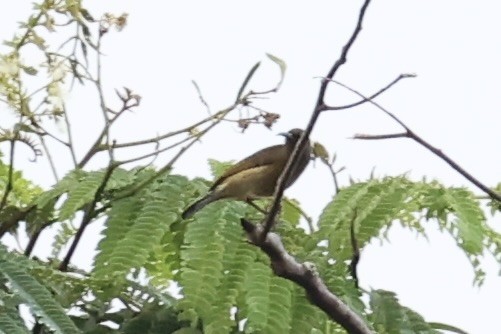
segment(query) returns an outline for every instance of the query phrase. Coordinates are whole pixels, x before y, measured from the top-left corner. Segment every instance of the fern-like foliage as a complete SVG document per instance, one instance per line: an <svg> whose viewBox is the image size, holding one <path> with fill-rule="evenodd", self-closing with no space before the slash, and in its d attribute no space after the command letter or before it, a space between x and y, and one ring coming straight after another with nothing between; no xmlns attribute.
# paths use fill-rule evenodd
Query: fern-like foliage
<svg viewBox="0 0 501 334"><path fill-rule="evenodd" d="M75 169L67 174L56 184L49 190L41 194L34 202L39 208L45 207L48 204L53 200L72 189L78 184L80 178L84 177L85 172L79 169Z"/></svg>
<svg viewBox="0 0 501 334"><path fill-rule="evenodd" d="M208 160L209 165L212 175L215 179L222 175L225 171L235 163L235 161L227 161L223 162L212 159Z"/></svg>
<svg viewBox="0 0 501 334"><path fill-rule="evenodd" d="M274 276L268 266L262 263L254 263L247 273L245 282L246 318L247 316L246 331L251 332L280 333L289 332L291 320L292 286L290 282Z"/></svg>
<svg viewBox="0 0 501 334"><path fill-rule="evenodd" d="M41 318L39 321L55 332L63 334L80 333L80 331L66 314L62 306L55 301L49 290L19 265L19 263L10 261L11 255L2 248L0 248L0 272L7 280L12 293L14 293L22 299L30 308L35 315ZM11 326L14 323L8 322Z"/></svg>
<svg viewBox="0 0 501 334"><path fill-rule="evenodd" d="M104 175L104 171L86 173L79 178L78 182L72 184L67 191L67 197L59 210L59 220L63 221L72 217L77 210L81 209L86 204L90 202L94 199L97 190L103 181Z"/></svg>
<svg viewBox="0 0 501 334"><path fill-rule="evenodd" d="M382 334L405 333L439 334L440 332L437 331L418 314L412 310L406 307L400 305L394 293L382 290L376 290L370 292L370 304L372 312L370 318L377 333Z"/></svg>
<svg viewBox="0 0 501 334"><path fill-rule="evenodd" d="M322 325L328 323L329 320L325 313L309 302L306 298L304 290L301 287L294 285L292 291L290 325L290 333L296 334L305 333L313 333L314 329L321 332Z"/></svg>
<svg viewBox="0 0 501 334"><path fill-rule="evenodd" d="M194 325L202 324L204 333L230 333L242 326L245 332L281 333L306 333L302 330L309 327L308 333L314 329L312 323L319 322L318 329L328 322L326 315L309 303L301 289L295 286L289 281L276 277L271 271L268 258L256 248L247 244L240 225L240 218L249 215L257 219L262 215L244 203L220 201L209 205L195 215L185 226L184 241L181 251L181 261L180 274L177 279L182 288L183 297L178 304L182 312L179 319L188 320ZM286 205L282 215L283 219L278 226L279 232L283 237L284 243L300 256L302 256L299 245L307 240L309 236L298 225L300 216L297 206Z"/></svg>
<svg viewBox="0 0 501 334"><path fill-rule="evenodd" d="M113 203L104 233L104 237L99 244L93 275L96 279L103 279L117 277L123 277L132 269L142 267L146 263L151 251L159 244L163 236L168 230L170 225L177 220L182 209L186 205L181 196L187 184L187 179L177 176L167 176L166 178L146 189L135 196L122 199Z"/></svg>
<svg viewBox="0 0 501 334"><path fill-rule="evenodd" d="M352 224L354 229L358 247L362 248L374 238L384 240L385 234L391 225L395 222L399 222L419 233L424 233L427 220L437 220L441 227L448 231L467 256L474 269L477 283L481 283L484 275L480 267L479 259L485 251L491 251L496 257L500 257L500 239L499 234L492 230L485 222L485 217L479 203L472 192L463 188L448 188L441 185L437 182L413 182L403 177L388 177L380 180L371 180L354 184L341 190L339 194L326 206L319 220L319 229L315 234L315 244L309 246L312 250L318 242L323 240L327 241L327 249L332 259L339 262L348 260L352 257L353 253L350 231Z"/></svg>
<svg viewBox="0 0 501 334"><path fill-rule="evenodd" d="M42 192L42 189L34 184L30 181L23 177L23 173L18 170L14 170L12 174L12 178L11 183L12 188L7 199L7 204L14 206L21 207L28 204ZM9 172L10 166L6 164L0 160L0 196L3 196L6 187L8 183L9 177Z"/></svg>
<svg viewBox="0 0 501 334"><path fill-rule="evenodd" d="M16 309L13 307L9 308L4 306L0 308L0 333L4 334L26 334L30 333L24 324ZM5 296L2 296L1 300L5 305L6 300Z"/></svg>
<svg viewBox="0 0 501 334"><path fill-rule="evenodd" d="M200 317L202 321L207 322L209 327L211 322L218 323L227 328L232 324L228 323L230 309L227 304L223 314L216 315L213 310L213 306L219 298L219 288L222 284L225 274L223 260L227 243L221 233L226 223L231 224L228 215L233 218L237 212L233 213L222 203L215 203L205 208L196 215L196 219L188 225L184 237L184 245L181 253L182 267L179 279L185 298L181 301L180 306L183 311L181 318L193 321ZM232 261L227 256L225 261Z"/></svg>

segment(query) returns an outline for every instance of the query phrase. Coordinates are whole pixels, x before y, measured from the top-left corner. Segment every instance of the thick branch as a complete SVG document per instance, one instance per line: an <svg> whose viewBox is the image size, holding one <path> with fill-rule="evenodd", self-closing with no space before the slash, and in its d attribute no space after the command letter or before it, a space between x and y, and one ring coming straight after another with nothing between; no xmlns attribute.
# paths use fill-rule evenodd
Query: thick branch
<svg viewBox="0 0 501 334"><path fill-rule="evenodd" d="M246 232L248 240L259 248L268 255L271 261L271 268L276 275L289 280L303 287L311 303L315 305L321 309L344 328L351 334L368 334L372 333L361 317L353 311L328 289L325 284L316 272L313 265L308 263L301 263L295 260L285 249L278 235L271 232L267 234L265 240L261 239L265 228L261 225L255 225L243 218L241 221L242 226Z"/></svg>
<svg viewBox="0 0 501 334"><path fill-rule="evenodd" d="M362 24L366 10L371 0L366 0L360 10L356 27L347 43L343 48L340 56L329 71L326 77L322 80L318 97L310 120L304 132L295 147L281 175L278 180L274 193L274 201L269 213L265 218L262 239L266 239L266 234L270 231L273 226L277 215L280 209L280 204L285 188L285 181L289 178L292 171L292 167L295 163L299 155L306 144L309 136L321 112L327 109L327 107L324 102L327 85L339 69L346 61L348 52L356 39L362 28Z"/></svg>

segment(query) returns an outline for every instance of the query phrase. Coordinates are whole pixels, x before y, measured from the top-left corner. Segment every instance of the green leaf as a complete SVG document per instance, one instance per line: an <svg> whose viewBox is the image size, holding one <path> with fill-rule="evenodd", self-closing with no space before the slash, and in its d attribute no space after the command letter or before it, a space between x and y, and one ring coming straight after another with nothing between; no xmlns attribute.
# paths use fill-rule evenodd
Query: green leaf
<svg viewBox="0 0 501 334"><path fill-rule="evenodd" d="M299 224L301 216L301 211L300 205L298 201L294 199L285 198L283 202L282 202L281 219L284 220L293 226L297 226Z"/></svg>
<svg viewBox="0 0 501 334"><path fill-rule="evenodd" d="M293 285L293 290L291 306L291 322L290 327L294 333L308 333L315 329L320 330L322 328L322 324L328 321L327 315L311 303L306 297L303 288L296 285Z"/></svg>
<svg viewBox="0 0 501 334"><path fill-rule="evenodd" d="M39 208L43 208L53 200L58 197L65 193L71 189L78 184L79 178L84 177L85 173L83 170L75 169L69 173L49 190L41 194L36 198L34 202Z"/></svg>
<svg viewBox="0 0 501 334"><path fill-rule="evenodd" d="M151 184L152 189L147 189L136 196L117 201L113 205L106 225L105 238L98 245L99 252L95 262L94 277L98 279L111 278L117 276L124 277L131 270L145 265L150 254L159 244L163 236L168 230L170 225L179 218L179 214L186 204L182 199L181 195L187 188L187 179L179 176L169 175L161 182Z"/></svg>
<svg viewBox="0 0 501 334"><path fill-rule="evenodd" d="M275 276L267 265L260 263L254 263L247 272L245 283L245 299L247 306L246 317L247 315L246 332L281 333L285 333L289 332L292 319L291 316L292 291L293 287L291 282Z"/></svg>
<svg viewBox="0 0 501 334"><path fill-rule="evenodd" d="M30 275L23 270L16 264L4 260L0 260L0 271L8 280L12 287L12 290L20 296L28 305L35 314L40 318L40 322L44 324L57 333L66 334L81 333L71 320L65 313L64 309L56 302L50 292L42 285Z"/></svg>
<svg viewBox="0 0 501 334"><path fill-rule="evenodd" d="M20 317L14 318L7 313L5 309L0 308L0 333L13 334L27 334L31 333L26 327Z"/></svg>
<svg viewBox="0 0 501 334"><path fill-rule="evenodd" d="M266 54L269 59L279 66L280 70L280 79L275 88L275 90L278 90L283 82L285 75L285 74L287 67L286 63L281 59L271 54L268 53Z"/></svg>
<svg viewBox="0 0 501 334"><path fill-rule="evenodd" d="M208 159L209 167L210 165L211 172L214 178L215 179L219 178L223 173L235 163L234 161L230 161L222 162L212 159Z"/></svg>
<svg viewBox="0 0 501 334"><path fill-rule="evenodd" d="M38 72L38 70L31 66L21 66L21 67L26 74L33 76L37 74Z"/></svg>
<svg viewBox="0 0 501 334"><path fill-rule="evenodd" d="M483 228L485 218L477 200L476 200L471 192L465 189L456 189L449 189L446 194L448 202L454 211L457 218L458 218L456 222L458 231L459 245L466 250L469 254L473 254L477 255L482 253L483 249L483 239L484 241Z"/></svg>
<svg viewBox="0 0 501 334"><path fill-rule="evenodd" d="M377 333L382 334L402 333L437 334L441 334L432 328L420 315L408 308L400 305L396 297L395 293L382 290L374 290L370 292L370 304L372 311L370 318Z"/></svg>
<svg viewBox="0 0 501 334"><path fill-rule="evenodd" d="M89 173L78 180L78 183L73 183L71 188L69 189L68 196L66 200L61 207L59 213L59 220L63 221L72 217L74 213L82 208L86 204L91 202L94 198L98 189L103 181L104 171L98 171Z"/></svg>
<svg viewBox="0 0 501 334"><path fill-rule="evenodd" d="M250 69L247 75L238 91L236 101L238 102L242 97L243 93L247 86L250 81L254 75L256 71L259 67L260 66L260 62L258 62Z"/></svg>

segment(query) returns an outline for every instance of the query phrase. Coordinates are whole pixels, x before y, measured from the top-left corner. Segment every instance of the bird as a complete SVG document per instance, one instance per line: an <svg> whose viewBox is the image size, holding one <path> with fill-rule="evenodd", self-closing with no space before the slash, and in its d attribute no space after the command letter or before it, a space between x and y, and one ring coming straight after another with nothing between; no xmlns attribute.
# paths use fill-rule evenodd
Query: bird
<svg viewBox="0 0 501 334"><path fill-rule="evenodd" d="M189 206L181 215L183 219L188 219L207 205L213 202L224 199L231 199L245 201L250 203L255 199L272 196L274 192L277 182L296 144L304 131L301 129L295 128L287 132L278 134L285 137L285 143L281 145L277 145L265 148L245 158L227 169L212 185L206 195ZM286 189L294 183L306 168L311 158L311 145L308 139L298 156L292 168L290 175L285 184Z"/></svg>

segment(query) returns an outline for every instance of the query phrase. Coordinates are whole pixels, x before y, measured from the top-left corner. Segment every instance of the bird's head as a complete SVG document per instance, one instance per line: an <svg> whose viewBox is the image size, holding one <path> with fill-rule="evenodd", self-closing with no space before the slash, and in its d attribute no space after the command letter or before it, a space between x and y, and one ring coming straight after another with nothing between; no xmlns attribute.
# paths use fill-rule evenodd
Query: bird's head
<svg viewBox="0 0 501 334"><path fill-rule="evenodd" d="M304 131L303 130L298 128L294 128L287 132L281 133L278 134L286 138L286 144L290 144L295 145Z"/></svg>

